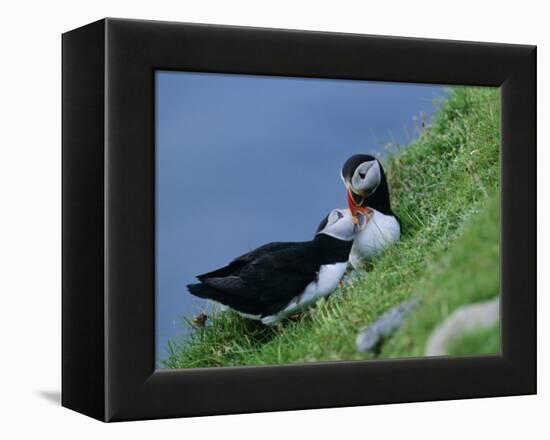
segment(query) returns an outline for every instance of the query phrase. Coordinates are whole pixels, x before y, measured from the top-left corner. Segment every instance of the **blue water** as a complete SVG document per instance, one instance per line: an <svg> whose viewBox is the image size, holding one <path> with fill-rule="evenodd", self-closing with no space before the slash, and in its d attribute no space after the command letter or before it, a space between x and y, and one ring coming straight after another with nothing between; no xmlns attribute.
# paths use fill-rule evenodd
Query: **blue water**
<svg viewBox="0 0 550 440"><path fill-rule="evenodd" d="M446 94L444 86L376 82L177 72L156 72L156 347L157 359L165 358L168 338L183 337L188 330L182 323L182 316L193 316L205 309L205 302L190 295L185 287L196 275L227 264L232 258L267 242L310 239L319 222L330 209L345 206L345 194L339 174L341 165L352 153L369 152L383 157L386 143L407 144L418 134L421 112L429 116L434 110L433 100Z"/></svg>

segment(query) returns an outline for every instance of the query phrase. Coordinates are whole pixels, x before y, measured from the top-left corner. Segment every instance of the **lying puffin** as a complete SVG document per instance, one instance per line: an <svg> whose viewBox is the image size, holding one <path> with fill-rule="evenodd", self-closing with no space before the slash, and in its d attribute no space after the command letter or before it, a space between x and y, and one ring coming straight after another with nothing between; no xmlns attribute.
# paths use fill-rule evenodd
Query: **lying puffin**
<svg viewBox="0 0 550 440"><path fill-rule="evenodd" d="M388 185L384 171L379 161L373 156L366 154L359 154L351 157L346 161L341 170L341 177L346 187L348 204L353 218L360 213L367 216L368 220L364 226L357 233L350 255L350 262L355 269L359 268L363 260L373 257L389 246L393 245L400 237L401 230L400 221L391 209Z"/></svg>
<svg viewBox="0 0 550 440"><path fill-rule="evenodd" d="M355 236L365 218L360 211L354 219L348 210L333 209L327 217L324 227L319 230L313 240L304 242L277 242L264 245L235 259L225 267L197 276L201 283L187 285L189 292L195 296L213 300L236 311L245 317L258 320L267 325L273 325L286 317L311 305L319 298L327 296L335 289L346 270L349 256Z"/></svg>

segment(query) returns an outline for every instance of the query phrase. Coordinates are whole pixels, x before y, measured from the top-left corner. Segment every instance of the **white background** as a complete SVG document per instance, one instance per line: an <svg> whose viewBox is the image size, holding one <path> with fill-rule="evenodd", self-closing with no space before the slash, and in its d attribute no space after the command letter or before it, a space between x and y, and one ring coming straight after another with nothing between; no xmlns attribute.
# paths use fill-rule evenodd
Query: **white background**
<svg viewBox="0 0 550 440"><path fill-rule="evenodd" d="M547 255L543 250L550 244L546 218L549 188L548 157L548 78L550 74L546 52L548 45L548 17L543 1L453 1L432 0L336 2L271 0L247 2L243 0L175 2L162 0L138 1L93 0L84 2L47 0L30 2L2 2L0 9L1 86L0 99L0 282L1 314L0 437L7 439L45 437L89 439L126 437L134 439L236 437L241 438L393 438L400 436L440 439L495 437L548 438L549 392L548 366L549 362L548 334L550 318L541 314L549 313ZM393 35L534 44L538 44L539 136L539 315L539 396L392 405L324 410L123 423L106 425L60 407L57 402L60 388L60 275L61 267L60 226L61 40L60 33L106 16ZM521 216L521 200L516 211Z"/></svg>

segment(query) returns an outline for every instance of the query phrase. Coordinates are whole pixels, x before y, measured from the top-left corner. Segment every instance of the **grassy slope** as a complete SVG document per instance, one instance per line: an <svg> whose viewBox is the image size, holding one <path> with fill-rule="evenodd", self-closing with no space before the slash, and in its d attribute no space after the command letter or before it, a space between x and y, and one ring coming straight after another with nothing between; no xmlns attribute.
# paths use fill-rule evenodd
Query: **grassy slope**
<svg viewBox="0 0 550 440"><path fill-rule="evenodd" d="M417 356L422 355L425 343L434 327L460 305L491 299L499 293L499 208L498 198L492 197L488 202L487 206L468 220L456 239L442 256L428 265L428 274L416 284L412 294L421 298L422 306L388 342L384 347L381 354L382 357L409 356ZM456 348L457 353L474 346L465 340L462 349ZM472 351L468 354L478 353L483 351ZM477 346L482 347L482 340Z"/></svg>
<svg viewBox="0 0 550 440"><path fill-rule="evenodd" d="M490 328L484 329L479 329L470 333L468 333L457 340L453 341L450 345L449 350L449 355L468 355L474 353L498 353L500 350L500 327L497 325Z"/></svg>
<svg viewBox="0 0 550 440"><path fill-rule="evenodd" d="M173 340L169 345L170 355L163 366L174 368L270 364L310 361L363 359L372 356L356 352L354 341L358 330L392 306L414 295L422 299L421 304L400 331L384 345L381 357L421 355L429 332L446 316L462 304L489 298L498 293L498 215L499 95L496 90L464 88L455 88L449 100L442 104L431 127L423 131L418 139L408 148L390 154L385 164L392 193L392 203L403 224L403 235L399 243L367 266L365 272L350 285L342 288L327 300L323 300L296 322L288 321L279 329L269 328L231 313L220 313L210 318L208 326L194 332L185 346ZM480 348L484 344L469 344Z"/></svg>

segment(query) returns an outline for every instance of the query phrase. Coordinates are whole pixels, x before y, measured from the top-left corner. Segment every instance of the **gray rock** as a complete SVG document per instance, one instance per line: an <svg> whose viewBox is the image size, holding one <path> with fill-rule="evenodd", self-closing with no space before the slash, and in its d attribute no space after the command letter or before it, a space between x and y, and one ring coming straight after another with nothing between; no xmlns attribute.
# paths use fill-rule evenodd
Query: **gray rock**
<svg viewBox="0 0 550 440"><path fill-rule="evenodd" d="M450 342L469 332L479 329L491 327L497 323L499 319L500 310L499 303L499 298L498 296L491 300L470 304L458 308L443 321L433 332L428 339L425 350L425 356L442 356L447 354L447 348Z"/></svg>
<svg viewBox="0 0 550 440"><path fill-rule="evenodd" d="M401 327L405 318L416 306L420 301L416 298L411 298L391 308L379 317L371 324L359 332L356 339L356 347L359 352L378 352L384 339L388 337Z"/></svg>

